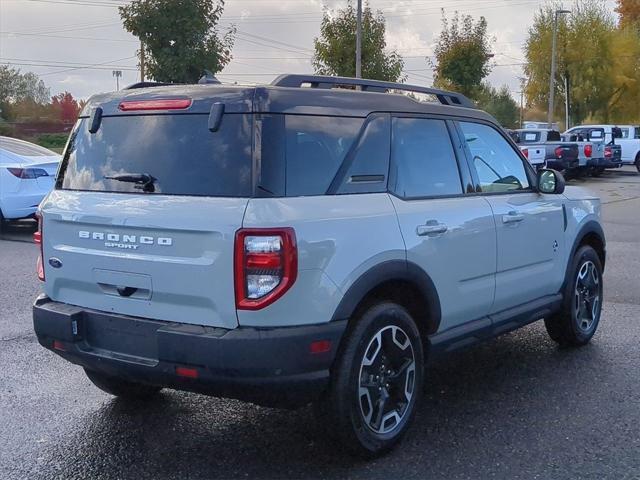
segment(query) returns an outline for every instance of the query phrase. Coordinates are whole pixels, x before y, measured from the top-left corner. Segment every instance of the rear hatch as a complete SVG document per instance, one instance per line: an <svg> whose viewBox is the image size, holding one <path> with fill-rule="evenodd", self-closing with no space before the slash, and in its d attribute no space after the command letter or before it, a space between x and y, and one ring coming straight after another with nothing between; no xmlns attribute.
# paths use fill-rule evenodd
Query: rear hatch
<svg viewBox="0 0 640 480"><path fill-rule="evenodd" d="M154 319L228 328L237 327L233 281L233 254L235 233L241 226L246 205L252 190L252 118L245 102L228 108L217 129L211 129L209 110L216 98L199 101L195 98L187 105L175 110L149 103L173 92L170 88L146 93L132 92L124 101L143 101L130 111L113 105L113 101L93 103L74 128L60 170L55 189L42 204L45 275L45 291L53 300L98 310ZM235 94L221 89L226 101ZM104 110L97 121L95 112L98 107Z"/></svg>

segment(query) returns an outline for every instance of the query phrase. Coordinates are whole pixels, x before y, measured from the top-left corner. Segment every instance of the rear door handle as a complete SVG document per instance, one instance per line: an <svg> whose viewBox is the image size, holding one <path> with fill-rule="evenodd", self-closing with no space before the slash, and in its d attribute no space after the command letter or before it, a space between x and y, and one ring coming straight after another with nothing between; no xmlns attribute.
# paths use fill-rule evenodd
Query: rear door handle
<svg viewBox="0 0 640 480"><path fill-rule="evenodd" d="M507 224L512 223L516 223L520 222L524 220L524 215L517 213L519 212L513 211L511 211L507 214L502 216L502 219L503 223Z"/></svg>
<svg viewBox="0 0 640 480"><path fill-rule="evenodd" d="M433 236L445 233L448 229L447 225L440 223L436 221L428 221L426 224L417 226L416 228L416 232L418 236Z"/></svg>

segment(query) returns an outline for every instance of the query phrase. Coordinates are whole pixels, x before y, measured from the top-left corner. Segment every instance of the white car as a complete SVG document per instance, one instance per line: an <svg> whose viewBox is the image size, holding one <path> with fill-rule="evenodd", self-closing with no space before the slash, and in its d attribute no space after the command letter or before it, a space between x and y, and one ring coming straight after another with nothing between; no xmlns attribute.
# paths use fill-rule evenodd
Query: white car
<svg viewBox="0 0 640 480"><path fill-rule="evenodd" d="M621 157L623 165L635 165L640 173L640 126L636 125L619 125L616 127L620 128L622 137L616 138L614 143L620 145L621 149ZM602 128L605 132L605 141L608 143L612 141L612 130L616 125L587 125L583 126L575 126L564 133L569 135L574 131L585 128Z"/></svg>
<svg viewBox="0 0 640 480"><path fill-rule="evenodd" d="M57 171L61 158L59 154L40 146L18 139L0 136L0 221L32 217L42 199L54 186Z"/></svg>

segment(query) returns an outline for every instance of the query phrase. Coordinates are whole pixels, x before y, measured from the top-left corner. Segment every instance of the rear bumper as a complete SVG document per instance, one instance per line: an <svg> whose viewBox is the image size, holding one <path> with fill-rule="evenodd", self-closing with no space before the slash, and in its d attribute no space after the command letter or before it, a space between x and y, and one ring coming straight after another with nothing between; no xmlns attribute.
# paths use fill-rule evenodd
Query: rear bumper
<svg viewBox="0 0 640 480"><path fill-rule="evenodd" d="M547 168L551 168L559 171L566 170L574 169L579 167L579 159L570 160L560 159L555 159L547 159L546 164L547 162Z"/></svg>
<svg viewBox="0 0 640 480"><path fill-rule="evenodd" d="M107 313L55 302L43 295L36 300L33 309L34 327L39 343L71 362L93 370L132 381L223 397L235 398L265 405L286 407L302 405L318 397L327 386L332 365L341 338L346 326L346 320L319 325L262 329L241 327L231 330L152 320ZM332 344L328 352L310 353L310 343L326 339ZM197 370L197 378L186 378L176 374L177 366Z"/></svg>

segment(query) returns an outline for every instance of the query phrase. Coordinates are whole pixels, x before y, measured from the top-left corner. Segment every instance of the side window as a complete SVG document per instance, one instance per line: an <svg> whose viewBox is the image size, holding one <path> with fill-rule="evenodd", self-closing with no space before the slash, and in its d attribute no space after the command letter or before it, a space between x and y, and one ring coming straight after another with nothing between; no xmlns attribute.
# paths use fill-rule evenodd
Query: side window
<svg viewBox="0 0 640 480"><path fill-rule="evenodd" d="M273 114L260 116L255 141L260 172L258 186L258 193L279 196L301 196L324 195L358 135L364 122L363 118Z"/></svg>
<svg viewBox="0 0 640 480"><path fill-rule="evenodd" d="M505 139L493 128L484 124L465 122L460 122L460 126L464 135L468 149L471 153L472 163L477 173L482 192L492 193L525 190L530 186L523 160L519 156Z"/></svg>
<svg viewBox="0 0 640 480"><path fill-rule="evenodd" d="M621 132L623 140L624 139L628 139L629 137L629 128L621 128Z"/></svg>
<svg viewBox="0 0 640 480"><path fill-rule="evenodd" d="M463 190L456 158L447 127L444 121L421 118L394 118L392 124L392 145L391 149L392 167L390 172L389 185L390 189L397 195L405 198L462 194Z"/></svg>
<svg viewBox="0 0 640 480"><path fill-rule="evenodd" d="M640 139L640 126L636 126L635 129L635 133L634 138L636 139Z"/></svg>
<svg viewBox="0 0 640 480"><path fill-rule="evenodd" d="M340 183L335 186L337 194L358 193L378 193L387 191L387 177L389 169L390 135L389 114L375 115L366 124L363 132L357 144L346 159L335 181Z"/></svg>

